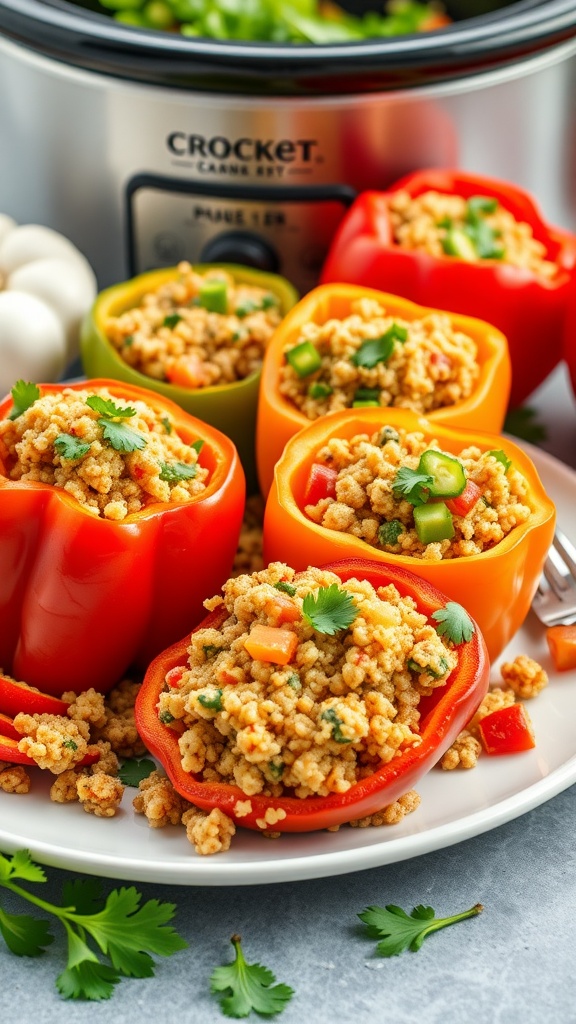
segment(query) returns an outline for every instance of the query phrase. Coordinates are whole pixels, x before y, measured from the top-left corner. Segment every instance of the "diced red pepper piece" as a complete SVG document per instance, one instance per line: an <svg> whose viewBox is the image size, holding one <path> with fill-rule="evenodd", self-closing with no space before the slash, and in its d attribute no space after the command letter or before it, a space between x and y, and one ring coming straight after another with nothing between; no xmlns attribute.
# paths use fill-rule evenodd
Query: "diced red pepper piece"
<svg viewBox="0 0 576 1024"><path fill-rule="evenodd" d="M302 616L301 610L296 603L287 596L279 594L274 600L270 606L267 606L267 612L274 617L276 626L285 623L298 621Z"/></svg>
<svg viewBox="0 0 576 1024"><path fill-rule="evenodd" d="M338 474L336 470L323 464L314 463L311 467L304 495L304 505L316 505L319 501L329 497L334 497L336 482Z"/></svg>
<svg viewBox="0 0 576 1024"><path fill-rule="evenodd" d="M187 669L186 666L181 666L179 665L169 670L165 677L167 686L177 689L181 684L182 678Z"/></svg>
<svg viewBox="0 0 576 1024"><path fill-rule="evenodd" d="M483 746L488 754L495 755L515 753L525 751L535 747L535 741L532 726L527 711L522 703L516 703L507 707L502 708L481 719L478 726Z"/></svg>
<svg viewBox="0 0 576 1024"><path fill-rule="evenodd" d="M449 510L453 515L464 516L468 514L482 495L481 489L472 479L467 479L466 485L463 492L458 496L452 499L446 500L445 502Z"/></svg>

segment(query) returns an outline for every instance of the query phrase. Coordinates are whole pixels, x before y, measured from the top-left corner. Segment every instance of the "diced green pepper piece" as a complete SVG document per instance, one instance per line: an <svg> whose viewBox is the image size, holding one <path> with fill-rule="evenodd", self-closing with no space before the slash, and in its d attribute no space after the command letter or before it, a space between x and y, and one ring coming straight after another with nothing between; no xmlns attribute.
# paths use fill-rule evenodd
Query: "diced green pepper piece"
<svg viewBox="0 0 576 1024"><path fill-rule="evenodd" d="M328 397L333 393L333 389L330 385L320 381L316 381L309 386L308 393L309 396L314 399L320 399Z"/></svg>
<svg viewBox="0 0 576 1024"><path fill-rule="evenodd" d="M421 456L418 468L419 472L426 474L432 478L432 482L428 485L429 496L451 498L456 497L464 491L466 484L466 477L464 467L459 460L442 452L434 450L427 450Z"/></svg>
<svg viewBox="0 0 576 1024"><path fill-rule="evenodd" d="M465 261L474 262L478 259L478 253L474 244L469 236L464 230L457 228L453 228L448 230L446 234L442 239L442 247L445 254L457 257Z"/></svg>
<svg viewBox="0 0 576 1024"><path fill-rule="evenodd" d="M314 345L310 341L305 341L286 352L286 357L287 361L301 378L309 375L321 367L321 358L320 354Z"/></svg>
<svg viewBox="0 0 576 1024"><path fill-rule="evenodd" d="M452 538L454 534L454 529L452 516L446 505L442 502L419 505L414 508L414 518L416 533L421 543L425 545Z"/></svg>
<svg viewBox="0 0 576 1024"><path fill-rule="evenodd" d="M210 312L222 314L226 314L228 309L228 303L227 286L226 282L218 279L209 279L204 281L200 289L198 297L200 306Z"/></svg>

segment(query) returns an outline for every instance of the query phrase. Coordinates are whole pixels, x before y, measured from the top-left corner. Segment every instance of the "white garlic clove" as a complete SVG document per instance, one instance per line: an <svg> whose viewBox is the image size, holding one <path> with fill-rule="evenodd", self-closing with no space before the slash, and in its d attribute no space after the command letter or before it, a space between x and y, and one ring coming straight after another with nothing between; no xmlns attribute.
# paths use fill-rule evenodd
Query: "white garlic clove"
<svg viewBox="0 0 576 1024"><path fill-rule="evenodd" d="M66 363L71 362L79 353L79 333L82 320L93 304L97 291L96 277L88 264L84 267L78 261L61 259L57 256L36 260L21 266L13 272L7 280L5 287L9 290L14 290L34 295L50 306L58 317L64 328L66 339Z"/></svg>
<svg viewBox="0 0 576 1024"><path fill-rule="evenodd" d="M66 345L64 328L53 310L44 302L32 295L15 291L0 292L0 394L7 394L18 379L37 382L49 382L57 380L64 370L66 359Z"/></svg>
<svg viewBox="0 0 576 1024"><path fill-rule="evenodd" d="M50 257L59 257L63 259L76 260L83 265L87 265L86 259L69 239L54 230L40 225L26 224L17 227L10 231L0 243L0 272L9 276L19 267L38 259Z"/></svg>

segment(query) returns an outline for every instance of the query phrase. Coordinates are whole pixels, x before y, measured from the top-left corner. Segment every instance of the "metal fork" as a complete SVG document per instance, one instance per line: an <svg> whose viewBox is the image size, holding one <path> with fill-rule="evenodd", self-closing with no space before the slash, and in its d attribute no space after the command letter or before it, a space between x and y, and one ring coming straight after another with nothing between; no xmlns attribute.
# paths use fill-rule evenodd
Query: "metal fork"
<svg viewBox="0 0 576 1024"><path fill-rule="evenodd" d="M532 608L537 616L545 626L576 623L576 548L562 531L557 527L552 545L544 566L543 575L532 603Z"/></svg>

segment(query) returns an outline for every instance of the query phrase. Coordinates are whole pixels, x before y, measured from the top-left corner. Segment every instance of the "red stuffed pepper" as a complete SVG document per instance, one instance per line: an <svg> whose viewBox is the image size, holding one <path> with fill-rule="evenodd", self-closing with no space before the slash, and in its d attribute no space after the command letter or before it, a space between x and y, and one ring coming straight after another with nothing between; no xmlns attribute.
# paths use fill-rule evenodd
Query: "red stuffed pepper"
<svg viewBox="0 0 576 1024"><path fill-rule="evenodd" d="M202 615L202 600L225 580L232 565L242 519L245 490L243 473L233 444L216 429L192 417L170 401L141 388L107 380L94 380L70 385L18 385L0 406L0 664L6 673L55 696L92 687L106 693L132 664L142 667Z"/></svg>
<svg viewBox="0 0 576 1024"><path fill-rule="evenodd" d="M487 690L490 665L482 636L467 614L428 583L402 569L355 558L298 573L279 562L250 577L243 576L224 585L224 603L217 598L207 602L212 611L191 635L158 656L148 669L136 703L136 725L148 748L161 762L178 793L201 809L218 808L240 825L262 831L304 832L330 827L375 813L404 795L436 763L474 713Z"/></svg>
<svg viewBox="0 0 576 1024"><path fill-rule="evenodd" d="M570 288L574 286L576 259L576 236L546 224L533 198L515 185L454 170L423 170L401 179L384 192L365 192L359 196L339 227L323 269L322 282L347 282L398 293L418 303L479 317L497 326L508 338L512 365L511 406L519 405L547 376L561 357L566 306Z"/></svg>

